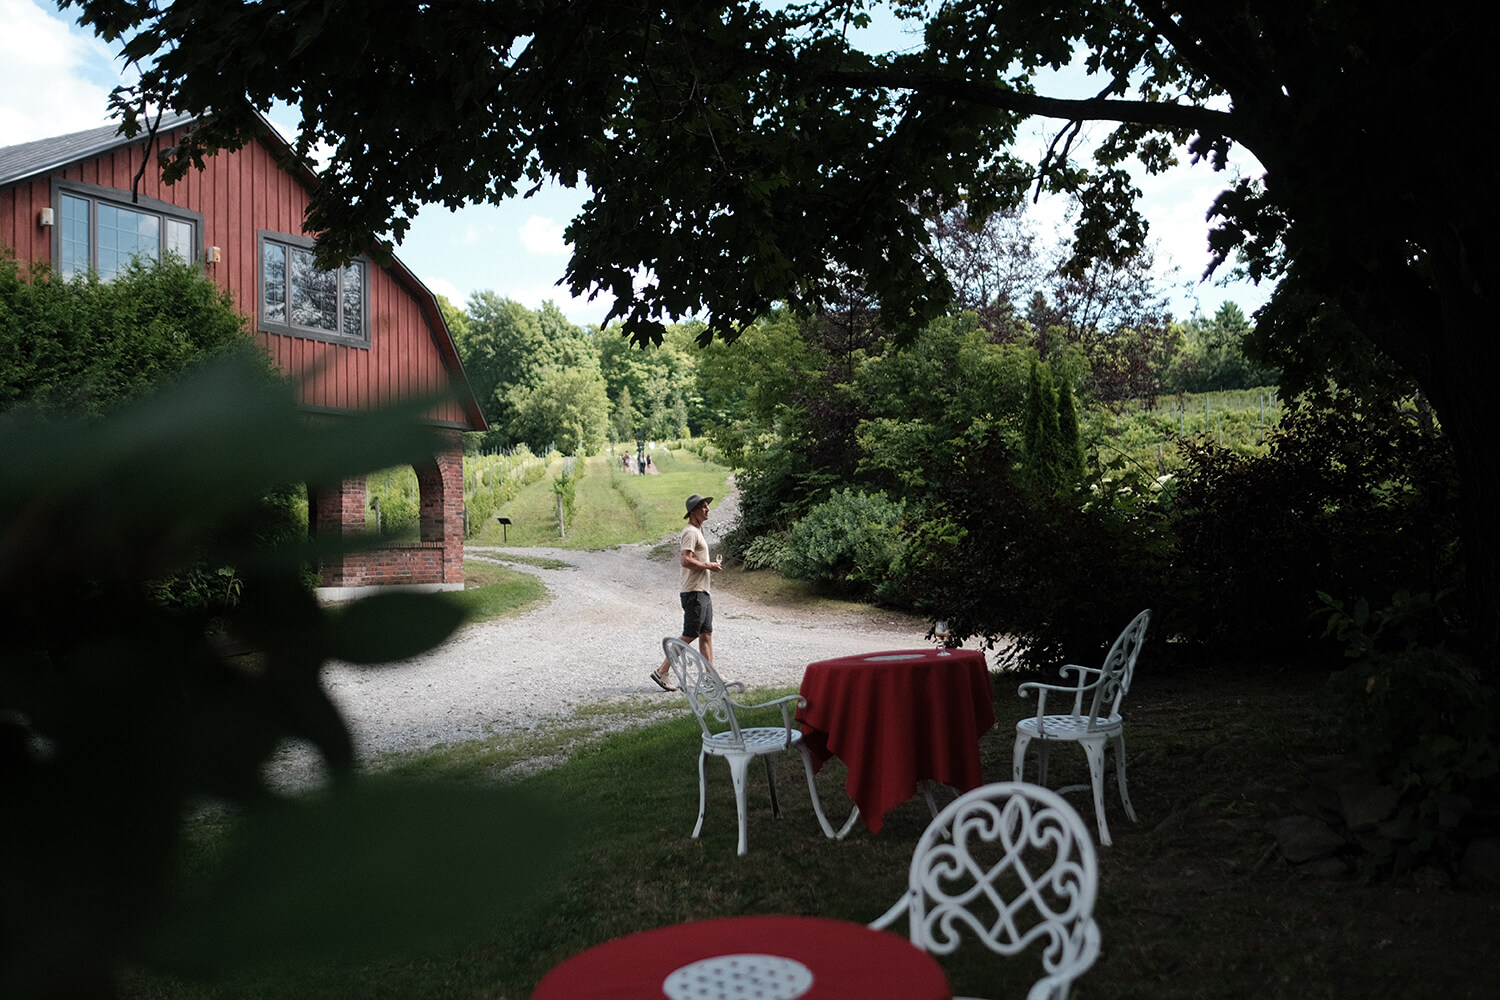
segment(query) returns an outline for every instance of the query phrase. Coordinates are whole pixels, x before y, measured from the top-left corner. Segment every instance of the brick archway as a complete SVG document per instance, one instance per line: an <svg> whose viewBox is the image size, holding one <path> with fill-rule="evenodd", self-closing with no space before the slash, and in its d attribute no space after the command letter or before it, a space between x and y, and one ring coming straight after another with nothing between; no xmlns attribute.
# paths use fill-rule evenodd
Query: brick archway
<svg viewBox="0 0 1500 1000"><path fill-rule="evenodd" d="M420 526L418 542L389 543L375 548L329 556L320 566L320 596L331 599L349 599L369 592L369 588L401 585L423 590L462 589L463 583L464 502L462 441L459 431L444 432L443 446L430 460L414 464L419 490ZM356 477L329 489L309 491L309 530L315 534L334 537L361 534L365 528L366 490L364 477Z"/></svg>

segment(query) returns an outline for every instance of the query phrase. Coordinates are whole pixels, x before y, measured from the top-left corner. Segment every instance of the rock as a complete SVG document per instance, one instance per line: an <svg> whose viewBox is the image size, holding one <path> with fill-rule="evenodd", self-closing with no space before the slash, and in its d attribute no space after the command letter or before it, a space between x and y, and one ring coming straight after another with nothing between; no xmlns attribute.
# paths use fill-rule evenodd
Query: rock
<svg viewBox="0 0 1500 1000"><path fill-rule="evenodd" d="M1410 841L1416 839L1419 831L1415 821L1411 816L1399 816L1382 822L1376 825L1375 831L1381 838L1392 841Z"/></svg>
<svg viewBox="0 0 1500 1000"><path fill-rule="evenodd" d="M1342 818L1336 793L1331 789L1321 788L1311 784L1292 795L1289 808L1310 815L1330 823L1340 822Z"/></svg>
<svg viewBox="0 0 1500 1000"><path fill-rule="evenodd" d="M1476 883L1491 887L1500 886L1500 836L1484 836L1472 840L1464 852L1460 867L1463 876Z"/></svg>
<svg viewBox="0 0 1500 1000"><path fill-rule="evenodd" d="M1438 817L1438 824L1445 829L1455 829L1472 810L1473 804L1468 798L1460 794L1451 792L1444 792L1437 795Z"/></svg>
<svg viewBox="0 0 1500 1000"><path fill-rule="evenodd" d="M1447 888L1451 883L1451 878L1445 870L1435 865L1427 864L1413 870L1411 874L1412 883L1420 891L1430 891Z"/></svg>
<svg viewBox="0 0 1500 1000"><path fill-rule="evenodd" d="M1290 863L1297 864L1330 856L1346 845L1345 838L1326 823L1306 815L1291 815L1267 822L1266 828L1276 840L1281 853Z"/></svg>
<svg viewBox="0 0 1500 1000"><path fill-rule="evenodd" d="M1339 879L1347 877L1352 870L1350 865L1336 855L1316 859L1297 866L1296 870L1298 874L1329 879Z"/></svg>
<svg viewBox="0 0 1500 1000"><path fill-rule="evenodd" d="M1344 822L1351 831L1362 831L1374 829L1378 823L1388 819L1394 814L1400 798L1400 791L1390 786L1357 781L1342 784L1337 788L1340 804L1340 809Z"/></svg>

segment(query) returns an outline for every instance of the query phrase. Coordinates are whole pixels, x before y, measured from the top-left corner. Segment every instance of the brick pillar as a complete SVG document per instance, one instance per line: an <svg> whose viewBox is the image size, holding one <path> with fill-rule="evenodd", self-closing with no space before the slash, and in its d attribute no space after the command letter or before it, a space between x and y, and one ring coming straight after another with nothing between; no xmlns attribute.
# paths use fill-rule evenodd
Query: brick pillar
<svg viewBox="0 0 1500 1000"><path fill-rule="evenodd" d="M365 523L366 486L364 477L360 476L330 487L309 490L309 511L310 531L315 537L332 538L363 533ZM322 587L357 586L363 583L364 573L358 562L340 554L325 557L319 568Z"/></svg>
<svg viewBox="0 0 1500 1000"><path fill-rule="evenodd" d="M463 517L464 505L462 440L459 431L444 431L443 445L430 463L420 463L414 466L420 490L420 538L423 543L441 543L443 550L442 579L433 582L463 584Z"/></svg>

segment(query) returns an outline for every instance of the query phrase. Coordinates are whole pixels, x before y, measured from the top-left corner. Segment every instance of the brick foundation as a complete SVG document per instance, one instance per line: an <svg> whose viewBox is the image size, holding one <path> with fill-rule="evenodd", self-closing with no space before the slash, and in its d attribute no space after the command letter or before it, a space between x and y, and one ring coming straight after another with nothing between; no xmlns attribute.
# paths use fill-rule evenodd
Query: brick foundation
<svg viewBox="0 0 1500 1000"><path fill-rule="evenodd" d="M415 543L396 543L347 555L344 560L345 578L338 586L359 586L366 585L447 583L444 547L440 544L419 542ZM347 579L351 574L356 579Z"/></svg>

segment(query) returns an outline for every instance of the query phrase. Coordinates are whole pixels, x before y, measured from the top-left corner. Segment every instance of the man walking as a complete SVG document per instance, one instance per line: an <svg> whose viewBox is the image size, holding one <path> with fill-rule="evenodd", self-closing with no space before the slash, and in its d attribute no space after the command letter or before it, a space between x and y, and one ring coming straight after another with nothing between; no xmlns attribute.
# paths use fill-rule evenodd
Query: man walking
<svg viewBox="0 0 1500 1000"><path fill-rule="evenodd" d="M680 598L684 619L681 640L689 644L696 639L703 657L712 665L712 603L709 591L710 574L722 570L722 562L709 562L709 548L701 529L709 514L713 498L694 494L685 501L687 525L682 531L680 538ZM668 681L670 666L666 658L650 676L653 682L666 691L676 690Z"/></svg>

